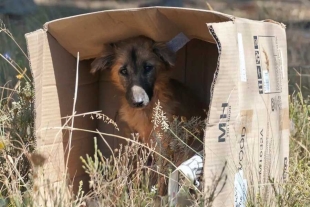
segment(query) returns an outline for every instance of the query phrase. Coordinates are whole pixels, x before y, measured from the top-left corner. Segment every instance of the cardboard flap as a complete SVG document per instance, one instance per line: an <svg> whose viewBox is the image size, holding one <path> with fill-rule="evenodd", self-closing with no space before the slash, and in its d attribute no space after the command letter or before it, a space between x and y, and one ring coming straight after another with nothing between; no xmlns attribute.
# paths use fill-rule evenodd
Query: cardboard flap
<svg viewBox="0 0 310 207"><path fill-rule="evenodd" d="M215 199L214 206L231 206L234 201L237 206L244 196L240 194L246 186L251 187L250 192L259 192L260 196L268 198L271 194L269 182L269 177L275 178L275 182L282 182L285 178L289 148L288 88L286 42L285 29L280 25L268 22L260 22L237 18L232 22L208 24L209 29L217 43L219 51L218 71L215 75L209 118L207 125L205 140L205 163L204 167L205 189L210 189L215 175L219 175L224 167L227 180L223 179L217 187L216 192L225 183L224 187L219 196ZM260 184L264 184L263 188Z"/></svg>
<svg viewBox="0 0 310 207"><path fill-rule="evenodd" d="M74 56L80 51L80 59L84 59L93 58L97 56L102 52L104 43L110 43L135 36L142 35L148 36L156 41L167 41L182 32L191 39L196 38L210 42L214 41L204 24L211 22L220 22L232 20L231 16L212 11L190 9L155 7L149 8L103 11L61 19L49 22L44 25L46 30L70 53Z"/></svg>
<svg viewBox="0 0 310 207"><path fill-rule="evenodd" d="M35 131L37 147L37 150L43 154L48 160L46 165L44 166L45 174L49 176L50 181L53 182L61 180L63 175L62 173L64 169L64 162L63 158L64 156L62 140L62 135L56 136L60 129L41 130L42 128L50 126L60 127L61 125L60 106L59 108L58 94L56 88L56 84L54 76L53 65L50 49L50 46L48 42L48 34L41 29L34 32L26 34L27 46L30 62L30 66L34 80L35 96Z"/></svg>

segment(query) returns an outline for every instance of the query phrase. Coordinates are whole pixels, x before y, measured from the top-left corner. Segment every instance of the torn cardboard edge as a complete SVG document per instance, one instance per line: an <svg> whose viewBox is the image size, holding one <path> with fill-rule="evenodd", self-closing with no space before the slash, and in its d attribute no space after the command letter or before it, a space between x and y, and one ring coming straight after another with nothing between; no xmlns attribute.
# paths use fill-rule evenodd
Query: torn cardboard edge
<svg viewBox="0 0 310 207"><path fill-rule="evenodd" d="M273 23L279 25L284 29L286 29L286 25L280 22L275 21L271 19L266 19L261 21L266 22Z"/></svg>
<svg viewBox="0 0 310 207"><path fill-rule="evenodd" d="M211 84L210 93L210 97L209 110L207 115L206 124L210 123L209 122L209 119L212 107L213 94L215 86L219 71L220 65L221 51L222 49L221 44L214 30L212 25L208 24L207 25L207 26L211 35L215 41L218 49L218 55L217 66L215 70L213 78L213 82ZM206 134L204 134L204 137L206 137Z"/></svg>

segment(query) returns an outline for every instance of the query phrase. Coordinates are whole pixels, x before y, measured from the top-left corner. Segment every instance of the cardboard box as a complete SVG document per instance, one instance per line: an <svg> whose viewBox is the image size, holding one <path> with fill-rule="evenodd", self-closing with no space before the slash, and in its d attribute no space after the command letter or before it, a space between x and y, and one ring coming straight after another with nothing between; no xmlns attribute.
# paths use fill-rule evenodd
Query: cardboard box
<svg viewBox="0 0 310 207"><path fill-rule="evenodd" d="M117 113L119 106L119 94L110 81L108 73L103 72L94 76L89 73L91 60L100 55L104 44L139 35L145 35L157 41L168 41L181 32L192 40L177 52L177 63L174 69L174 77L193 89L201 99L210 104L210 108L205 135L204 170L204 190L210 189L216 176L220 174L226 161L227 163L224 173L227 177L224 187L214 202L214 206L231 206L242 198L238 184L247 185L248 190L258 189L267 196L270 189L262 184L267 184L269 175L276 178L276 182L284 180L288 162L289 123L288 112L288 92L286 38L284 26L275 22L255 21L239 18L213 11L176 8L153 7L149 8L105 11L75 16L47 22L43 28L26 35L31 67L34 79L36 99L36 119L35 123L38 148L50 158L46 167L47 175L53 182L57 182L64 171L66 148L70 131L58 129L65 125L66 119L61 119L72 114L76 68L76 56L79 51L79 80L76 108L76 114L100 110L118 123ZM73 131L72 150L68 163L70 176L75 180L75 189L78 185L78 181L82 179L87 187L87 177L81 167L80 155L85 157L85 153L93 154L93 134L80 131ZM114 127L98 120L87 117L76 117L74 123L75 128L115 133ZM118 139L106 137L111 147L117 147L120 142ZM102 142L100 148L107 157L110 152ZM243 173L243 178L237 177Z"/></svg>

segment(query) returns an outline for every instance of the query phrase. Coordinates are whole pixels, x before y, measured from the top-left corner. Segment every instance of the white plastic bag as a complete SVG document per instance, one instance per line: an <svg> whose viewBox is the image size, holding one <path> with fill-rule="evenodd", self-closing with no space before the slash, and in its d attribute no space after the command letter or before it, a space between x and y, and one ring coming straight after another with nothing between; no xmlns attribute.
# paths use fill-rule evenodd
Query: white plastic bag
<svg viewBox="0 0 310 207"><path fill-rule="evenodd" d="M178 201L178 196L180 193L179 183L180 173L182 173L186 179L187 182L189 182L197 187L199 187L200 184L198 180L202 175L203 171L203 159L201 155L195 155L181 164L177 169L173 171L169 177L168 189L168 193L169 201L170 206L175 206L176 204L180 204Z"/></svg>

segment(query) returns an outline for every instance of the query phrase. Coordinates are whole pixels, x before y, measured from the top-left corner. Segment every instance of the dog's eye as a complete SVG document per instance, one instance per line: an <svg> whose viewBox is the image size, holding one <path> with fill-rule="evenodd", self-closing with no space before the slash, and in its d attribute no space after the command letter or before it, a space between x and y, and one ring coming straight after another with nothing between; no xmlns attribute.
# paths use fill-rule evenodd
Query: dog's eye
<svg viewBox="0 0 310 207"><path fill-rule="evenodd" d="M144 68L145 72L151 72L149 71L153 70L154 66L150 65L145 65Z"/></svg>
<svg viewBox="0 0 310 207"><path fill-rule="evenodd" d="M128 71L126 67L122 67L119 72L121 72L119 73L125 76L129 75L128 74Z"/></svg>

